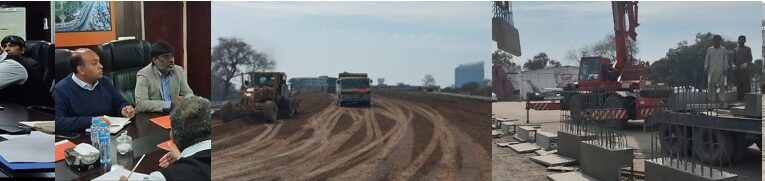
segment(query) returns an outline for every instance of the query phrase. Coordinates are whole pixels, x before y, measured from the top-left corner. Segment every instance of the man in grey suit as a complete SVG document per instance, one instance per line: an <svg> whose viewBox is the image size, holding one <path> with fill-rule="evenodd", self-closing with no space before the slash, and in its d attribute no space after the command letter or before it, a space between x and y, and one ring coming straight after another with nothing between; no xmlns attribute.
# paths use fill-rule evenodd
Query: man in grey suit
<svg viewBox="0 0 765 181"><path fill-rule="evenodd" d="M173 47L169 44L165 42L159 42L152 45L152 63L141 69L137 74L137 81L135 90L136 108L136 112L163 112L168 113L175 104L184 98L193 95L193 91L189 87L183 68L174 64Z"/></svg>

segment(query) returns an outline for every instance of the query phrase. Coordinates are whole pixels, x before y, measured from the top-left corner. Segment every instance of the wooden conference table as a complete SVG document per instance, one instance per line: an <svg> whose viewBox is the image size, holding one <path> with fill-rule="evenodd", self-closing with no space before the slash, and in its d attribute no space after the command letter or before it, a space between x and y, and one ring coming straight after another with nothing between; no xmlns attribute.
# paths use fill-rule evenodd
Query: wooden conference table
<svg viewBox="0 0 765 181"><path fill-rule="evenodd" d="M0 101L0 107L4 107L0 111L0 125L18 125L19 122L26 121L54 121L54 115L37 110L28 108L23 106L10 103L2 101ZM29 172L15 173L0 166L0 179L17 178L48 178L52 179L55 178L54 172L50 171L35 171Z"/></svg>
<svg viewBox="0 0 765 181"><path fill-rule="evenodd" d="M65 159L56 163L55 176L57 180L92 180L108 172L113 165L119 165L130 171L143 154L147 154L135 172L148 174L159 169L159 159L168 152L155 146L165 141L169 140L169 129L165 129L150 121L149 119L166 115L158 113L136 113L135 116L128 125L119 132L111 136L111 144L112 164L105 166L100 165L90 170L82 171L78 171L67 165ZM123 155L119 154L116 150L116 138L126 130L132 138L132 142L133 150ZM75 145L81 143L90 143L90 134L83 132L78 138L71 140Z"/></svg>

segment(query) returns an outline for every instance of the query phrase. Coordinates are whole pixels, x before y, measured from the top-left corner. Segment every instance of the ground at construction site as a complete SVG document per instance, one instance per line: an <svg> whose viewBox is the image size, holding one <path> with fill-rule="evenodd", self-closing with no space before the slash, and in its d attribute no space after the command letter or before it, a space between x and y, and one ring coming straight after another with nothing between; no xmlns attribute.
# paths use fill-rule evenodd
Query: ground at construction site
<svg viewBox="0 0 765 181"><path fill-rule="evenodd" d="M397 93L377 91L374 96L371 107L362 106L352 107L338 107L332 94L316 92L304 92L299 94L302 104L296 118L280 119L275 123L267 123L256 118L240 118L224 123L217 114L213 114L213 167L212 180L491 180L491 141L489 136L491 107L490 101L423 93Z"/></svg>
<svg viewBox="0 0 765 181"><path fill-rule="evenodd" d="M561 173L556 171L548 171L547 167L531 160L530 157L537 156L534 152L522 154L517 153L509 148L505 147L499 147L497 143L515 142L519 141L510 136L505 135L500 138L493 138L492 145L492 180L548 180L547 176L552 174ZM643 120L630 120L627 126L624 130L629 147L636 149L633 162L637 175L643 175L644 167L644 159L650 157L650 146L651 132L643 132ZM728 168L723 168L722 170L738 175L740 180L761 180L762 176L761 164L765 164L765 158L763 162L757 161L761 156L761 152L755 144L745 151L742 159ZM505 118L522 123L526 123L527 117L525 106L526 102L496 102L492 104L492 112L496 118ZM529 110L529 123L536 124L541 124L540 130L553 133L558 132L560 125L559 123L561 111L557 110L549 111L545 111ZM575 164L570 167L578 168Z"/></svg>

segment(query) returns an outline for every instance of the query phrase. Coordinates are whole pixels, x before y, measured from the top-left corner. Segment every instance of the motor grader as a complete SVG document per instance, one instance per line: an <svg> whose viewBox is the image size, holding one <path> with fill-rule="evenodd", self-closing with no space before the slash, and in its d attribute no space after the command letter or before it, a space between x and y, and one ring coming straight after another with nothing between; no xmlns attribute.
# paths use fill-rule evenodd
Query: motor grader
<svg viewBox="0 0 765 181"><path fill-rule="evenodd" d="M251 116L262 115L267 122L275 122L280 114L287 118L292 118L297 114L300 106L300 100L295 96L296 92L291 91L286 82L286 74L282 72L249 72L238 75L241 81L241 85L240 89L241 97L238 102L226 102L221 110L222 121L227 122L237 117L246 116Z"/></svg>

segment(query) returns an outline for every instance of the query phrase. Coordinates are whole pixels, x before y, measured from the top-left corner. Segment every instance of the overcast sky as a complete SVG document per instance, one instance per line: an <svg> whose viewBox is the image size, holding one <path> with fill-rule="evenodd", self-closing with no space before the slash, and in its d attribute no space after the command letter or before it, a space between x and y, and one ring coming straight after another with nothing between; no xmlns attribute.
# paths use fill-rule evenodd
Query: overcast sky
<svg viewBox="0 0 765 181"><path fill-rule="evenodd" d="M739 35L747 35L747 46L751 47L756 60L761 56L761 19L757 15L764 17L761 2L638 2L638 21L640 25L636 30L640 53L635 57L645 61L652 62L664 57L669 49L676 47L680 41L685 40L692 43L696 34L709 32L722 35L723 39L735 41ZM523 56L514 58L518 62L524 62L540 52L546 52L553 60L559 60L566 64L573 64L564 57L568 51L603 39L605 35L614 33L611 2L513 2L513 6L515 26L519 31Z"/></svg>
<svg viewBox="0 0 765 181"><path fill-rule="evenodd" d="M400 82L421 86L424 75L432 73L438 85L449 86L454 83L454 69L460 64L481 61L485 62L485 78L490 79L490 56L494 45L491 39L491 2L221 2L217 1L212 3L212 42L214 47L218 37L238 37L243 39L255 48L273 57L277 62L276 71L285 71L289 77L314 77L326 74L335 77L340 71L367 72L376 83L378 78L386 78L385 83L390 85Z"/></svg>

